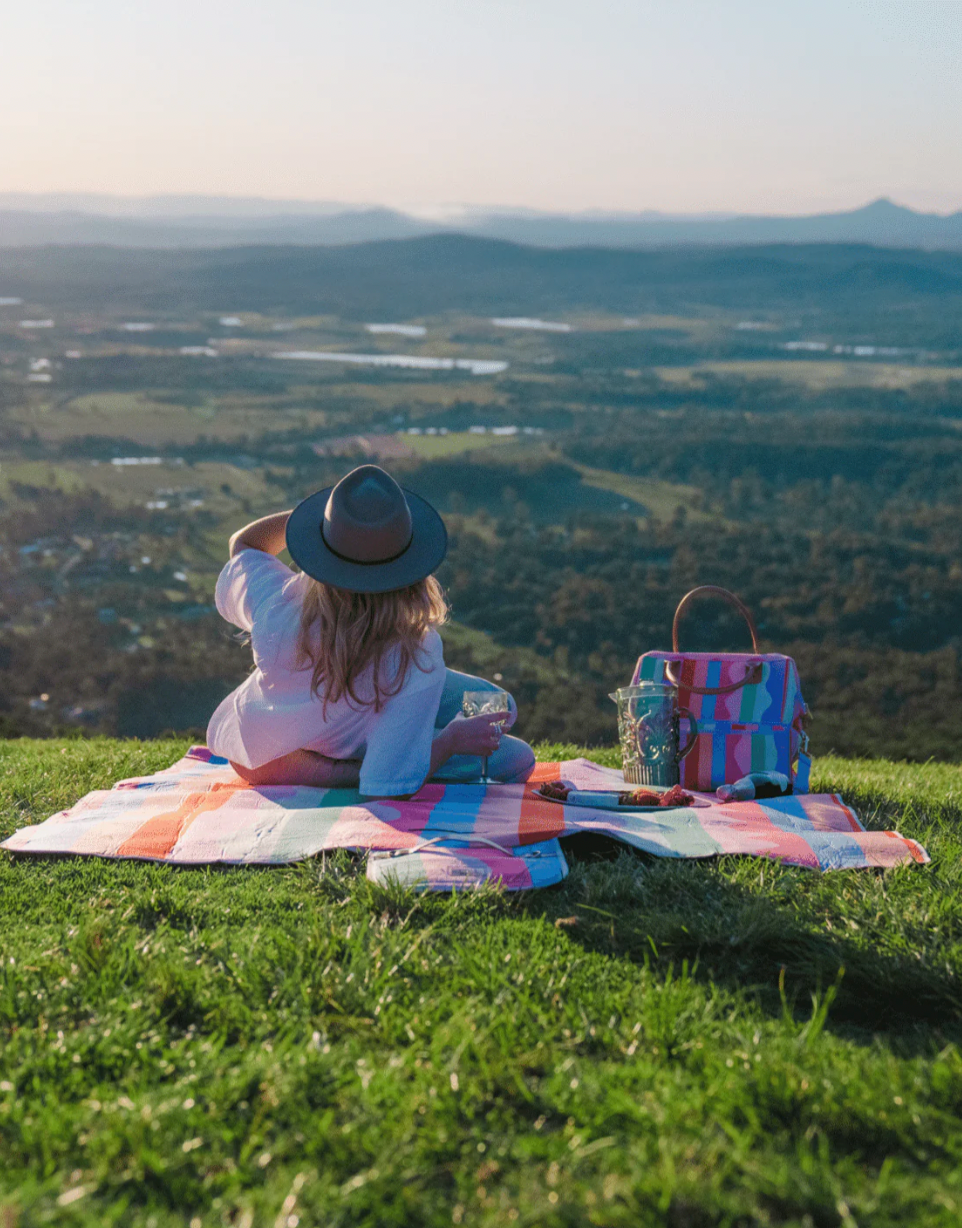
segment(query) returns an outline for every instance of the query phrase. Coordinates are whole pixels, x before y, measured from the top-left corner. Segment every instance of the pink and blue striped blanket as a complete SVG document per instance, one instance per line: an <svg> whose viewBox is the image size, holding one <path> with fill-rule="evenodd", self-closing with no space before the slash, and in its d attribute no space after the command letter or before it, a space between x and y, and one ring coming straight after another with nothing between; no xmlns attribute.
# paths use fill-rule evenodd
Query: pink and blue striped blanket
<svg viewBox="0 0 962 1228"><path fill-rule="evenodd" d="M867 831L850 808L835 794L803 794L758 802L719 803L713 795L698 794L696 807L649 810L596 809L548 801L537 793L538 783L556 779L579 791L624 789L623 774L582 759L538 765L527 783L495 786L429 783L408 801L361 802L356 791L249 786L205 747L193 747L181 761L153 775L121 781L111 789L91 792L68 810L16 832L0 846L16 854L77 855L148 860L177 865L281 865L336 849L368 850L367 875L375 881L395 881L431 891L495 881L510 891L546 886L562 881L569 869L558 839L582 832L604 835L658 857L701 858L724 854L747 854L820 870L891 867L906 862L926 863L930 858L920 844L893 831Z"/></svg>

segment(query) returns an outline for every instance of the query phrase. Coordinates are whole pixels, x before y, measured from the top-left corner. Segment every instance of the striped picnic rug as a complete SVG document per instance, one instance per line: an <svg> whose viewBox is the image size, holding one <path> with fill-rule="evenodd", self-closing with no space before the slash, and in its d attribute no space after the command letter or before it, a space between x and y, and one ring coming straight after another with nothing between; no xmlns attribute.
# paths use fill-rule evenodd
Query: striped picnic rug
<svg viewBox="0 0 962 1228"><path fill-rule="evenodd" d="M355 790L249 786L205 747L193 747L181 761L151 776L123 780L110 789L91 792L66 811L16 832L0 846L16 854L91 856L148 860L177 865L282 865L338 848L370 851L366 874L375 881L396 881L432 891L496 880L508 891L547 886L562 880L569 870L558 838L586 832L602 835L660 857L700 858L724 854L747 854L820 870L891 867L906 862L928 863L930 857L918 843L895 832L866 831L853 811L835 794L807 794L756 802L719 803L712 795L697 795L698 806L644 811L596 809L548 801L536 793L539 782L558 779L577 790L609 790L624 786L622 774L584 759L538 764L526 784L484 785L428 783L408 801L361 802Z"/></svg>

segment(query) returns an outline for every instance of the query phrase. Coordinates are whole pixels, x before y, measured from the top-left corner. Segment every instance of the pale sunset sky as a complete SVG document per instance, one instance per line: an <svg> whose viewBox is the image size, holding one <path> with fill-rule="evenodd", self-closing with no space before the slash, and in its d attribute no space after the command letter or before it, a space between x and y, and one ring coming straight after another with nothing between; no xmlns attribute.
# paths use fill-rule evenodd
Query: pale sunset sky
<svg viewBox="0 0 962 1228"><path fill-rule="evenodd" d="M406 208L458 202L565 210L809 212L855 207L883 194L916 208L943 212L962 208L962 3L957 0L164 0L32 0L7 6L0 25L0 192L192 193L377 203Z"/></svg>

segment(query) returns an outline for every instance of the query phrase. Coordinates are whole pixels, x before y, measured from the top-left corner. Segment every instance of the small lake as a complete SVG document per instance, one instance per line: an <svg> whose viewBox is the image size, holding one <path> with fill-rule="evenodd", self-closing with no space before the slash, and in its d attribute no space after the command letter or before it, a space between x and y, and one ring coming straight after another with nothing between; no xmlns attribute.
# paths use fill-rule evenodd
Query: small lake
<svg viewBox="0 0 962 1228"><path fill-rule="evenodd" d="M272 354L273 358L282 360L336 362L357 365L445 371L456 370L468 371L473 375L491 375L503 372L509 365L505 360L459 359L393 354L372 354L340 353L325 351L292 351Z"/></svg>

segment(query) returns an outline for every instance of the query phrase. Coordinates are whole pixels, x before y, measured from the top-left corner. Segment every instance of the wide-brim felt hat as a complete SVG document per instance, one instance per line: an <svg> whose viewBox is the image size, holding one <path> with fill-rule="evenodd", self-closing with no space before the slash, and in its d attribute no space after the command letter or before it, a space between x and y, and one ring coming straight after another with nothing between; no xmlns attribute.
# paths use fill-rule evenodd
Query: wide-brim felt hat
<svg viewBox="0 0 962 1228"><path fill-rule="evenodd" d="M402 487L384 470L374 465L362 465L333 486L327 487L304 499L293 509L286 527L286 544L293 561L308 575L328 585L357 592L390 592L416 583L434 572L447 552L447 532L439 514L425 499Z"/></svg>

